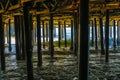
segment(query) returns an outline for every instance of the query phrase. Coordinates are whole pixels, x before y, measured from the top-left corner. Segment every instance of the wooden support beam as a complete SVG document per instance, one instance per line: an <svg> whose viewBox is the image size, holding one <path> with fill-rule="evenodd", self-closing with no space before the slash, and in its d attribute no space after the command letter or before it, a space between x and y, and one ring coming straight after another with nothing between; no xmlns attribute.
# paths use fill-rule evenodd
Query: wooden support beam
<svg viewBox="0 0 120 80"><path fill-rule="evenodd" d="M115 51L116 48L116 22L117 21L113 20L113 28L114 34L113 43L113 47Z"/></svg>
<svg viewBox="0 0 120 80"><path fill-rule="evenodd" d="M7 0L7 2L5 6L5 10L7 10L9 6L10 2L10 0Z"/></svg>
<svg viewBox="0 0 120 80"><path fill-rule="evenodd" d="M117 46L120 46L120 21L117 21Z"/></svg>
<svg viewBox="0 0 120 80"><path fill-rule="evenodd" d="M74 36L73 31L74 33L73 28L73 20L71 20L71 48L70 48L72 52L73 50L73 34Z"/></svg>
<svg viewBox="0 0 120 80"><path fill-rule="evenodd" d="M22 52L22 59L25 60L26 58L26 49L25 45L26 47L25 42L25 29L23 16L20 16L20 20L21 30L21 36L22 44L21 42Z"/></svg>
<svg viewBox="0 0 120 80"><path fill-rule="evenodd" d="M6 26L7 30L7 44L9 44L9 24L6 24L7 28Z"/></svg>
<svg viewBox="0 0 120 80"><path fill-rule="evenodd" d="M37 62L38 67L41 67L42 65L42 54L41 41L41 22L40 24L41 20L41 17L38 13L36 17L37 21L37 50L38 60L38 64ZM38 12L40 9L40 5L38 3L37 7L38 5L37 10Z"/></svg>
<svg viewBox="0 0 120 80"><path fill-rule="evenodd" d="M94 29L93 25L94 27L93 21L92 19L91 23L92 25L91 29L92 27L92 36L91 45L93 48L94 44Z"/></svg>
<svg viewBox="0 0 120 80"><path fill-rule="evenodd" d="M49 10L49 6L43 2L43 6L47 9Z"/></svg>
<svg viewBox="0 0 120 80"><path fill-rule="evenodd" d="M0 53L1 61L0 59L1 63L1 70L5 71L4 70L6 69L5 66L6 68L5 63L5 58L4 47L5 49L4 44L5 40L4 39L4 28L2 20L2 15L0 13Z"/></svg>
<svg viewBox="0 0 120 80"><path fill-rule="evenodd" d="M38 67L41 67L42 65L42 57L41 44L41 28L40 19L40 15L37 15L36 19L37 17L37 45L38 49L37 47L38 59Z"/></svg>
<svg viewBox="0 0 120 80"><path fill-rule="evenodd" d="M112 38L113 30L112 32L113 28L112 30L113 26L110 26L109 31L109 37Z"/></svg>
<svg viewBox="0 0 120 80"><path fill-rule="evenodd" d="M8 24L9 22L9 51L11 52L12 49L11 44L11 21L10 23L11 19L10 18Z"/></svg>
<svg viewBox="0 0 120 80"><path fill-rule="evenodd" d="M14 5L8 8L8 10L14 10L19 8L22 7L20 4L15 4L17 5Z"/></svg>
<svg viewBox="0 0 120 80"><path fill-rule="evenodd" d="M54 24L55 27L53 29L53 37L56 37L56 26L55 25L57 24Z"/></svg>
<svg viewBox="0 0 120 80"><path fill-rule="evenodd" d="M20 35L19 28L20 28L19 17L20 16L14 16L14 20L15 30L15 36L16 48L16 59L19 60L21 59L21 55L20 50L21 52L20 47L20 41L19 43L20 38L19 40L20 36L18 35Z"/></svg>
<svg viewBox="0 0 120 80"><path fill-rule="evenodd" d="M103 32L103 21L101 16L100 19L100 34L101 46L101 55L105 55L104 45Z"/></svg>
<svg viewBox="0 0 120 80"><path fill-rule="evenodd" d="M23 8L24 20L25 30L26 44L26 49L27 63L27 80L34 80L33 73L33 69L32 56L32 35L31 34L32 30L32 26L30 25L31 23L30 24L31 21L29 20L32 20L32 15L29 14L29 6L26 4L28 3L24 4Z"/></svg>
<svg viewBox="0 0 120 80"><path fill-rule="evenodd" d="M66 28L66 21L64 21L64 38L65 42L64 40L65 47L67 47L67 39Z"/></svg>
<svg viewBox="0 0 120 80"><path fill-rule="evenodd" d="M50 14L49 29L49 50L51 57L52 60L54 57L54 51L53 38L53 14Z"/></svg>
<svg viewBox="0 0 120 80"><path fill-rule="evenodd" d="M95 49L98 50L98 42L97 44L98 40L97 39L98 37L97 32L98 34L97 29L97 27L96 18L94 18L94 22L95 30Z"/></svg>
<svg viewBox="0 0 120 80"><path fill-rule="evenodd" d="M49 35L49 29L48 31L49 27L48 29L48 23L46 23L46 42L48 42L48 37L49 39L48 33Z"/></svg>
<svg viewBox="0 0 120 80"><path fill-rule="evenodd" d="M105 58L105 62L109 62L109 10L106 10L106 20L105 33L105 40L106 44L105 48L106 46L106 52L105 50L106 53Z"/></svg>
<svg viewBox="0 0 120 80"><path fill-rule="evenodd" d="M22 28L20 20L21 16L19 14L18 16L18 27L17 25L18 29L18 42L19 48L20 60L22 59L22 30L21 26Z"/></svg>
<svg viewBox="0 0 120 80"><path fill-rule="evenodd" d="M77 54L78 48L77 50L78 46L78 13L76 12L74 12L74 55L77 56Z"/></svg>
<svg viewBox="0 0 120 80"><path fill-rule="evenodd" d="M45 30L44 21L42 21L42 31L43 43L43 47L45 50Z"/></svg>
<svg viewBox="0 0 120 80"><path fill-rule="evenodd" d="M4 13L4 10L0 10L0 13Z"/></svg>
<svg viewBox="0 0 120 80"><path fill-rule="evenodd" d="M63 41L64 37L64 25L62 23L61 30L61 38Z"/></svg>
<svg viewBox="0 0 120 80"><path fill-rule="evenodd" d="M89 41L89 24L88 26L89 22L89 14L88 16L89 12L89 6L88 8L89 4L89 0L80 0L80 42L79 40L80 44L80 48L78 49L80 49L79 62L79 80L89 80L89 76L88 78L89 74L89 69L88 65L89 61L89 45L88 47Z"/></svg>
<svg viewBox="0 0 120 80"><path fill-rule="evenodd" d="M36 44L37 40L36 37L37 39L37 28L36 28L35 28L34 32L35 38L34 39ZM35 25L36 27L37 27L37 25Z"/></svg>
<svg viewBox="0 0 120 80"><path fill-rule="evenodd" d="M4 9L4 7L1 1L0 4L2 8L3 11Z"/></svg>
<svg viewBox="0 0 120 80"><path fill-rule="evenodd" d="M60 42L61 40L61 22L59 20L58 25L58 46L60 49L61 45L60 43L62 42Z"/></svg>

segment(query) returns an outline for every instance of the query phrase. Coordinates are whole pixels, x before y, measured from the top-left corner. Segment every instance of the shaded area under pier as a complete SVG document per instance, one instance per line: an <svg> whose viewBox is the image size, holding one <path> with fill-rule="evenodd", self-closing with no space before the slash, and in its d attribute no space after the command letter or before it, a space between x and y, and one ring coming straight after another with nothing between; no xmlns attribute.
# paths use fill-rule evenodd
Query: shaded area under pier
<svg viewBox="0 0 120 80"><path fill-rule="evenodd" d="M51 62L51 59L49 55L49 52L44 50L43 53L43 66L41 68L37 68L37 53L35 52L33 52L33 68L34 76L35 80L78 80L78 69L77 64L78 66L77 59L74 55L73 55L69 49L59 49L59 51L55 51L55 57L54 62ZM97 54L93 53L90 52L89 67L89 72L90 74L89 79L92 80L105 80L103 79L110 80L119 80L120 78L120 53L111 53L110 51L110 56L109 63L105 63L105 55L100 55L99 51ZM13 54L9 55L6 55L6 71L2 72L2 80L25 80L27 79L26 68L26 64L24 60L17 61L15 55ZM58 50L57 48L54 50Z"/></svg>

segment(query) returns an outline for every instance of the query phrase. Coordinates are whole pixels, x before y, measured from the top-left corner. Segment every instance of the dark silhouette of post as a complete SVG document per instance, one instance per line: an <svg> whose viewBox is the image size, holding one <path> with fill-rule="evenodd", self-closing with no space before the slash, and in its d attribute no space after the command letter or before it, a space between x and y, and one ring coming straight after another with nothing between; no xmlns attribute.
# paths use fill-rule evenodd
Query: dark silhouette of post
<svg viewBox="0 0 120 80"><path fill-rule="evenodd" d="M103 24L102 17L100 17L100 34L101 46L101 54L104 55L105 54L104 45L103 32Z"/></svg>
<svg viewBox="0 0 120 80"><path fill-rule="evenodd" d="M11 46L11 21L10 23L11 19L10 18L8 24L9 22L9 49L10 53L12 49Z"/></svg>
<svg viewBox="0 0 120 80"><path fill-rule="evenodd" d="M16 44L15 42L16 48L16 58L17 60L21 60L21 55L20 50L21 52L20 47L20 34L19 36L20 32L19 33L20 30L19 29L20 25L19 20L19 16L17 15L15 15L14 18L15 31L15 40Z"/></svg>
<svg viewBox="0 0 120 80"><path fill-rule="evenodd" d="M42 44L43 42L43 47L45 50L45 30L44 21L42 21L42 30L43 40Z"/></svg>
<svg viewBox="0 0 120 80"><path fill-rule="evenodd" d="M22 51L22 59L25 60L26 58L26 49L25 45L26 47L25 42L25 29L23 21L24 22L23 16L20 16L20 20L21 28L21 41L22 39L21 43L22 41L21 45L22 49L21 47Z"/></svg>
<svg viewBox="0 0 120 80"><path fill-rule="evenodd" d="M4 47L5 49L4 44L5 41L4 36L4 28L2 20L2 14L0 14L0 51L1 63L0 61L1 65L1 70L5 71L3 70L5 70L5 58Z"/></svg>
<svg viewBox="0 0 120 80"><path fill-rule="evenodd" d="M66 21L64 21L64 37L65 41L64 42L66 48L67 46L67 40L66 29Z"/></svg>
<svg viewBox="0 0 120 80"><path fill-rule="evenodd" d="M18 16L18 27L17 25L18 29L18 42L19 48L20 60L22 60L22 37L21 33L22 33L21 25L20 18L22 16Z"/></svg>
<svg viewBox="0 0 120 80"><path fill-rule="evenodd" d="M37 28L35 28L34 31L35 37L34 38L36 44L37 40L37 38L36 40L37 36ZM36 26L36 25L35 24L35 26Z"/></svg>
<svg viewBox="0 0 120 80"><path fill-rule="evenodd" d="M30 25L31 23L30 24L31 21L29 20L32 20L32 15L29 14L29 4L31 3L27 2L29 3L24 3L23 8L24 21L25 29L26 43L26 54L27 58L26 56L27 60L27 80L34 80L33 75L33 69L32 56L32 26Z"/></svg>
<svg viewBox="0 0 120 80"><path fill-rule="evenodd" d="M119 48L120 44L120 21L118 19L117 24L117 45Z"/></svg>
<svg viewBox="0 0 120 80"><path fill-rule="evenodd" d="M51 57L52 60L54 57L54 51L53 38L53 14L50 14L49 29L49 50Z"/></svg>
<svg viewBox="0 0 120 80"><path fill-rule="evenodd" d="M91 45L93 48L94 44L94 29L93 25L94 27L93 21L94 20L91 21L92 25L92 36Z"/></svg>
<svg viewBox="0 0 120 80"><path fill-rule="evenodd" d="M98 42L97 37L98 39L97 34L97 27L96 18L94 18L95 31L95 49L98 50L98 47L97 40Z"/></svg>
<svg viewBox="0 0 120 80"><path fill-rule="evenodd" d="M113 45L114 51L116 48L116 23L114 19L113 21L113 28L114 34Z"/></svg>
<svg viewBox="0 0 120 80"><path fill-rule="evenodd" d="M48 27L48 23L46 23L46 42L48 42L48 34L49 32Z"/></svg>
<svg viewBox="0 0 120 80"><path fill-rule="evenodd" d="M41 44L41 30L40 19L40 15L37 15L36 19L37 17L37 45L38 49L37 47L38 59L38 67L41 67L42 65L42 57Z"/></svg>
<svg viewBox="0 0 120 80"><path fill-rule="evenodd" d="M105 36L106 48L105 52L106 52L105 58L105 62L109 62L109 10L106 10L106 21L105 32Z"/></svg>
<svg viewBox="0 0 120 80"><path fill-rule="evenodd" d="M89 14L88 16L89 12L89 0L80 0L80 48L79 63L79 80L90 80L88 79L89 73L88 62L89 60L88 61L89 53L89 24L88 26L89 22Z"/></svg>
<svg viewBox="0 0 120 80"><path fill-rule="evenodd" d="M61 41L60 43L61 39L61 24L59 20L58 25L58 46L60 49L61 45Z"/></svg>
<svg viewBox="0 0 120 80"><path fill-rule="evenodd" d="M71 20L71 51L73 51L73 20Z"/></svg>
<svg viewBox="0 0 120 80"><path fill-rule="evenodd" d="M74 12L74 55L77 56L78 50L78 13L76 12Z"/></svg>

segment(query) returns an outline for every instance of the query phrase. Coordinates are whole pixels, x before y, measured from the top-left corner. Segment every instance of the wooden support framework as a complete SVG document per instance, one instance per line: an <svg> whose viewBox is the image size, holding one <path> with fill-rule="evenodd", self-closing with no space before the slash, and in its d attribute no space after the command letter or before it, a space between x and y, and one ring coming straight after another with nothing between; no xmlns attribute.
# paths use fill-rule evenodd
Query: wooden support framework
<svg viewBox="0 0 120 80"><path fill-rule="evenodd" d="M113 34L112 29L114 27L110 26L109 29L109 37L112 38L113 38L112 35Z"/></svg>
<svg viewBox="0 0 120 80"><path fill-rule="evenodd" d="M105 50L106 53L105 58L105 62L109 62L109 10L106 10L106 21L105 32L105 36L106 48L106 52Z"/></svg>
<svg viewBox="0 0 120 80"><path fill-rule="evenodd" d="M20 20L21 32L21 41L22 39L21 44L21 48L22 46L21 51L22 51L21 54L23 56L21 56L24 61L26 58L26 54L25 56L26 51L26 47L25 43L26 45L25 40L25 32L24 21L23 16L20 16Z"/></svg>
<svg viewBox="0 0 120 80"><path fill-rule="evenodd" d="M116 48L116 22L117 21L113 20L113 28L114 34L113 43L113 47L115 51Z"/></svg>
<svg viewBox="0 0 120 80"><path fill-rule="evenodd" d="M103 32L103 21L101 16L100 18L100 34L101 46L101 54L104 55L105 54L104 45Z"/></svg>
<svg viewBox="0 0 120 80"><path fill-rule="evenodd" d="M9 44L9 24L7 24L7 44Z"/></svg>
<svg viewBox="0 0 120 80"><path fill-rule="evenodd" d="M94 29L93 24L94 26L93 21L91 21L92 27L91 26L92 30L92 36L91 45L93 48L94 44Z"/></svg>
<svg viewBox="0 0 120 80"><path fill-rule="evenodd" d="M120 21L117 21L117 46L120 46L120 24L119 23Z"/></svg>
<svg viewBox="0 0 120 80"><path fill-rule="evenodd" d="M60 43L62 42L60 42L61 40L61 22L59 20L58 25L58 46L60 49L61 45Z"/></svg>
<svg viewBox="0 0 120 80"><path fill-rule="evenodd" d="M16 47L16 56L17 60L21 60L21 59L25 60L25 54L26 50L25 45L26 47L25 42L25 30L23 20L24 22L23 17L24 16L17 15L15 16L14 17L15 29L15 33Z"/></svg>
<svg viewBox="0 0 120 80"><path fill-rule="evenodd" d="M66 21L64 21L64 41L65 39L64 44L66 48L67 46L67 41L66 30Z"/></svg>
<svg viewBox="0 0 120 80"><path fill-rule="evenodd" d="M43 41L43 47L45 50L45 30L44 21L42 21L42 29Z"/></svg>
<svg viewBox="0 0 120 80"><path fill-rule="evenodd" d="M48 29L48 23L46 23L46 42L48 42L48 41L49 35L48 37L49 29L48 31L49 27Z"/></svg>
<svg viewBox="0 0 120 80"><path fill-rule="evenodd" d="M36 37L37 39L37 31L36 24L33 26L35 26L34 33L34 40L35 44L37 41Z"/></svg>
<svg viewBox="0 0 120 80"><path fill-rule="evenodd" d="M73 31L74 33L73 28L73 20L71 20L71 48L70 48L72 52L73 50L73 42L74 44L73 39Z"/></svg>
<svg viewBox="0 0 120 80"><path fill-rule="evenodd" d="M64 39L64 31L63 28L64 30L64 25L62 23L61 28L61 39Z"/></svg>
<svg viewBox="0 0 120 80"><path fill-rule="evenodd" d="M11 44L11 21L10 23L11 19L10 18L8 22L9 26L9 51L11 52L12 49Z"/></svg>
<svg viewBox="0 0 120 80"><path fill-rule="evenodd" d="M89 6L88 8L89 3L89 0L80 0L80 46L79 50L80 48L79 62L79 80L89 80L88 77L89 76L88 72L89 71L88 68L89 70L88 66L89 68L88 63L89 59L88 61L89 53L89 44L88 46L89 42L89 25L88 27L89 21L89 14L88 16L89 12Z"/></svg>
<svg viewBox="0 0 120 80"><path fill-rule="evenodd" d="M53 34L55 38L56 36L56 25L53 30L54 30Z"/></svg>
<svg viewBox="0 0 120 80"><path fill-rule="evenodd" d="M26 44L26 51L27 65L27 80L34 80L33 73L33 69L32 56L32 33L31 35L32 29L32 25L31 27L30 23L32 20L32 15L29 14L29 8L28 4L30 3L25 3L23 7L24 23L25 27Z"/></svg>
<svg viewBox="0 0 120 80"><path fill-rule="evenodd" d="M38 67L41 67L42 65L42 57L41 44L41 28L40 19L40 15L37 15L36 19L37 17L37 45L38 49L37 47L38 59Z"/></svg>
<svg viewBox="0 0 120 80"><path fill-rule="evenodd" d="M0 13L0 55L1 61L0 59L1 63L1 70L3 70L4 71L6 66L5 65L5 58L4 47L5 49L4 44L5 40L4 39L4 28L2 20L2 15Z"/></svg>
<svg viewBox="0 0 120 80"><path fill-rule="evenodd" d="M95 30L95 49L98 50L98 42L97 44L98 40L96 39L98 39L97 32L98 34L97 29L97 27L96 18L94 18L94 22Z"/></svg>
<svg viewBox="0 0 120 80"><path fill-rule="evenodd" d="M15 42L16 46L16 59L19 60L21 59L21 54L20 50L21 52L20 47L20 29L19 16L17 14L15 17L14 15L14 19L15 31L15 40L16 44Z"/></svg>
<svg viewBox="0 0 120 80"><path fill-rule="evenodd" d="M78 13L76 11L74 14L74 55L77 56L78 48Z"/></svg>
<svg viewBox="0 0 120 80"><path fill-rule="evenodd" d="M22 61L22 56L23 58L22 53L22 28L21 24L22 26L21 21L21 16L18 16L18 22L19 26L17 26L18 28L18 35L19 33L18 40L19 48L20 58Z"/></svg>
<svg viewBox="0 0 120 80"><path fill-rule="evenodd" d="M54 57L54 51L53 38L53 14L50 14L49 29L49 50L51 57L52 60Z"/></svg>

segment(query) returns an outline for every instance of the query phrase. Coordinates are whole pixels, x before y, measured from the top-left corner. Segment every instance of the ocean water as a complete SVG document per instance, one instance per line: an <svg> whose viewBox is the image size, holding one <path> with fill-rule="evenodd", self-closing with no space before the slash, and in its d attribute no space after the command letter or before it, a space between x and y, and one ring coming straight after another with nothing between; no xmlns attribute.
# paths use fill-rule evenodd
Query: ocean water
<svg viewBox="0 0 120 80"><path fill-rule="evenodd" d="M66 37L67 37L67 39L71 39L71 28L69 27L69 28L66 28ZM109 45L111 47L113 46L113 28L110 28L111 29L111 34L112 36L111 37L109 37ZM55 34L54 34L54 41L57 41L58 40L58 28L56 27L56 28L54 28L54 32ZM13 37L11 38L11 44L12 44L12 47L15 47L15 38ZM13 24L11 28L11 34L12 34L12 36L14 36L16 34L14 32ZM90 35L90 40L92 40L91 36L92 37L92 28L90 27L90 34L89 35ZM5 44L7 44L7 36L5 36ZM116 44L118 45L117 35L116 35ZM103 28L103 34L105 34L105 29ZM100 42L100 40L98 36L98 42ZM41 36L42 36L42 29L41 29ZM7 34L7 30L5 31L5 34ZM62 38L64 40L65 37L64 37L64 35L63 35L63 38ZM117 34L117 28L116 28L116 34ZM104 35L104 41L105 41L105 35ZM63 29L63 34L64 34L64 29ZM43 40L42 37L41 37L41 40ZM12 50L15 51L15 49ZM35 32L33 34L35 34ZM98 33L99 35L100 33ZM98 31L99 32L99 31ZM110 35L109 36L110 36ZM120 45L120 44L119 44Z"/></svg>

